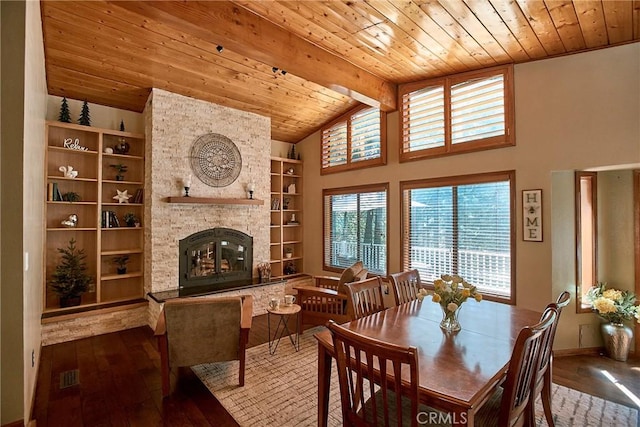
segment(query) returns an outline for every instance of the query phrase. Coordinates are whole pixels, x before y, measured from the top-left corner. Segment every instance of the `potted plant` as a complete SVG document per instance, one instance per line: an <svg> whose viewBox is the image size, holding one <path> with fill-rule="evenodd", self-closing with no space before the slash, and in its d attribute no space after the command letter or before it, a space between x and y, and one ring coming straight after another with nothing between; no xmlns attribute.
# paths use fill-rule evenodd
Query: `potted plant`
<svg viewBox="0 0 640 427"><path fill-rule="evenodd" d="M631 320L636 320L640 324L640 306L636 305L637 300L635 293L630 291L617 289L609 287L606 282L598 282L596 286L590 288L585 297L586 302L592 305L592 309L605 321L601 325L601 332L606 351L610 358L620 361L626 361L628 356L633 335L633 329L624 323Z"/></svg>
<svg viewBox="0 0 640 427"><path fill-rule="evenodd" d="M112 164L109 166L117 170L116 178L117 181L123 181L124 179L124 172L126 172L128 168L128 166L123 164Z"/></svg>
<svg viewBox="0 0 640 427"><path fill-rule="evenodd" d="M131 212L127 212L129 213L125 213L124 218L123 216L125 222L128 227L137 227L140 225L140 221L138 217L133 213Z"/></svg>
<svg viewBox="0 0 640 427"><path fill-rule="evenodd" d="M81 196L78 193L74 192L67 192L62 195L62 200L74 203L72 202L77 202L81 200Z"/></svg>
<svg viewBox="0 0 640 427"><path fill-rule="evenodd" d="M129 260L129 256L127 255L120 255L122 256L118 256L114 257L112 261L116 264L117 268L117 274L125 274L127 271L127 264Z"/></svg>
<svg viewBox="0 0 640 427"><path fill-rule="evenodd" d="M285 258L291 258L293 254L293 248L291 247L286 247L284 248Z"/></svg>
<svg viewBox="0 0 640 427"><path fill-rule="evenodd" d="M57 248L58 252L62 255L60 263L56 267L49 285L60 298L60 307L66 307L76 306L80 304L82 294L87 291L91 278L87 273L86 256L84 249L76 249L76 240L72 238L66 248Z"/></svg>

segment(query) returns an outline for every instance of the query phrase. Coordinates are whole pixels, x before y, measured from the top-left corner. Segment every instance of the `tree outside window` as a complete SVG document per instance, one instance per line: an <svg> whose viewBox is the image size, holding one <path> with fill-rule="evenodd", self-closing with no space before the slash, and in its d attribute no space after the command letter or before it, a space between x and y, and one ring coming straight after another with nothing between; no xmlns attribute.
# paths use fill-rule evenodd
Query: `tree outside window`
<svg viewBox="0 0 640 427"><path fill-rule="evenodd" d="M324 209L324 266L326 270L340 271L359 260L363 261L364 266L372 273L387 275L387 236L388 210L387 201L388 185L384 184L356 188L328 189L323 191Z"/></svg>
<svg viewBox="0 0 640 427"><path fill-rule="evenodd" d="M513 210L514 203L513 172L504 172L447 179L402 182L403 210L403 270L417 268L427 283L444 274L458 274L479 288L482 293L500 300L512 300L514 269L512 261L514 241Z"/></svg>

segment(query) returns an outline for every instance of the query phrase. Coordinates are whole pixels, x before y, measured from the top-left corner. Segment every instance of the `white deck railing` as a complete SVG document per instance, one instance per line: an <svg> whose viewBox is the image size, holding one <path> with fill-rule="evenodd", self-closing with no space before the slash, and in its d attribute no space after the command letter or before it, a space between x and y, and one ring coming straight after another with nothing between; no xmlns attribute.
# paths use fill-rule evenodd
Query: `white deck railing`
<svg viewBox="0 0 640 427"><path fill-rule="evenodd" d="M467 282L471 283L484 291L505 295L510 294L511 268L510 253L461 250L459 254L460 276L464 277ZM332 249L332 265L348 266L357 259L361 259L371 272L386 272L386 257L385 244L361 244L362 256L358 256L356 243L346 242L333 242ZM430 282L437 278L442 274L452 273L453 269L453 252L449 249L445 249L413 246L410 252L410 268L418 269L423 280Z"/></svg>

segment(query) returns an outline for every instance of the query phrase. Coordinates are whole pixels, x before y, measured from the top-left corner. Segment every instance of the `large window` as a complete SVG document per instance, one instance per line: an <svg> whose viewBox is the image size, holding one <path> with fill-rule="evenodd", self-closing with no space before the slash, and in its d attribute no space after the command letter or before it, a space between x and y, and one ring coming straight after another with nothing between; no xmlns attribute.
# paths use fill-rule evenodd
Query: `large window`
<svg viewBox="0 0 640 427"><path fill-rule="evenodd" d="M591 306L583 301L583 297L591 287L596 285L597 277L597 174L593 172L576 172L575 178L576 204L576 288L576 293L578 301L577 312L591 312Z"/></svg>
<svg viewBox="0 0 640 427"><path fill-rule="evenodd" d="M387 275L387 264L388 184L377 184L366 186L323 190L324 226L324 269L334 271L341 271L358 260L363 261L365 267L372 273Z"/></svg>
<svg viewBox="0 0 640 427"><path fill-rule="evenodd" d="M400 160L404 161L433 156L505 146L514 145L513 131L514 127L512 66L505 66L486 71L469 73L433 80L411 83L400 86L400 114L402 119Z"/></svg>
<svg viewBox="0 0 640 427"><path fill-rule="evenodd" d="M322 166L321 170L322 174L378 165L386 164L386 114L375 108L369 107L359 107L334 121L322 129L322 142L321 146L322 152Z"/></svg>
<svg viewBox="0 0 640 427"><path fill-rule="evenodd" d="M458 274L477 287L486 296L515 303L513 254L514 242L514 171L439 179L405 182L401 183L403 211L402 269L418 269L422 278L429 284L442 274Z"/></svg>

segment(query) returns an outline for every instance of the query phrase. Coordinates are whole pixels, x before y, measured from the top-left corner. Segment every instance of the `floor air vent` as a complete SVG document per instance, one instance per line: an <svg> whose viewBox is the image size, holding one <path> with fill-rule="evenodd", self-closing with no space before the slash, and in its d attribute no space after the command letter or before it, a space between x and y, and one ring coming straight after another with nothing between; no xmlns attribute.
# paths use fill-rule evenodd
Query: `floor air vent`
<svg viewBox="0 0 640 427"><path fill-rule="evenodd" d="M60 389L71 387L79 384L79 370L77 369L63 372L60 375Z"/></svg>

